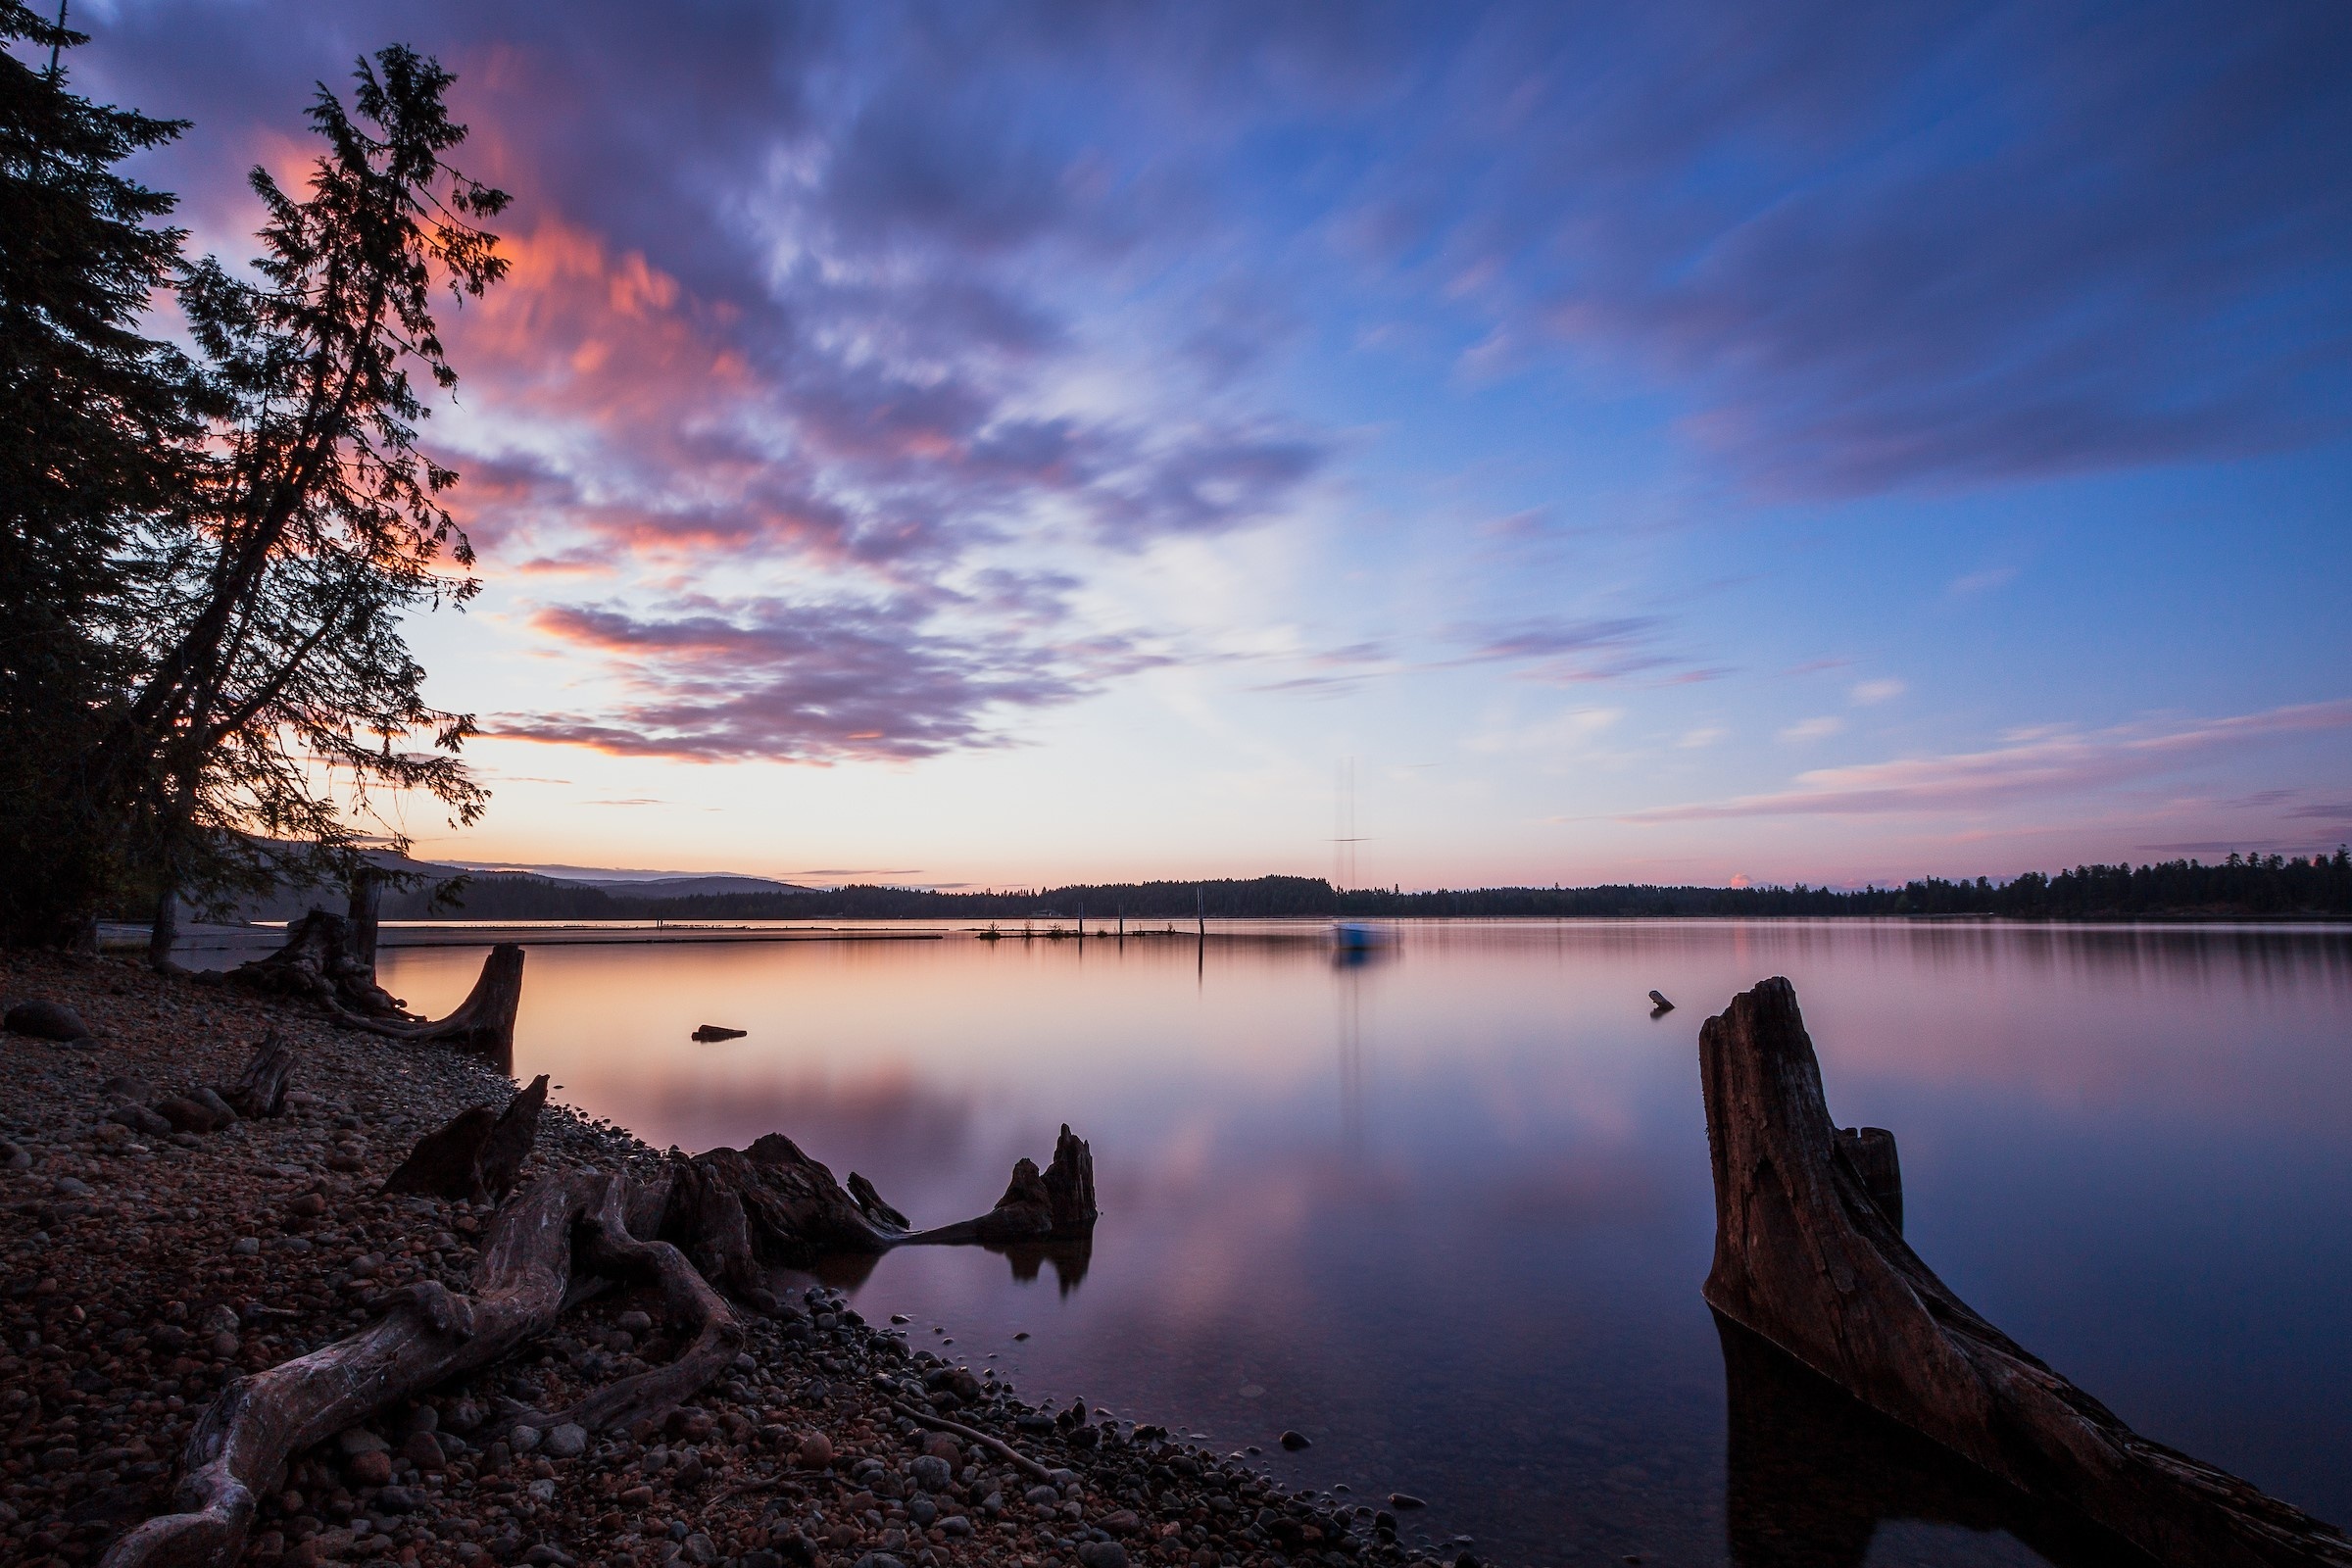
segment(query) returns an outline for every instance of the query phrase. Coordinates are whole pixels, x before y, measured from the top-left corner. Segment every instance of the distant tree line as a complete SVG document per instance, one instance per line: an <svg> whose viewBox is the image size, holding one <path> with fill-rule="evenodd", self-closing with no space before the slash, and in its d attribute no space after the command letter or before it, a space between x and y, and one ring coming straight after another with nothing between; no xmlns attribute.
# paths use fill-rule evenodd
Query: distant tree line
<svg viewBox="0 0 2352 1568"><path fill-rule="evenodd" d="M958 892L859 885L818 891L641 898L525 874L484 874L443 891L434 909L424 889L401 895L385 906L397 918L751 920L916 918L989 920L1190 921L1200 912L1211 918L1341 917L1628 918L1737 916L1993 916L2046 919L2160 917L2352 916L2352 855L2340 847L2331 857L2231 856L2217 865L2190 859L2149 864L2082 865L2051 875L2034 871L2007 881L1921 879L1896 887L1844 890L1802 885L1751 887L1619 885L1416 891L1334 888L1326 879L1298 877L1083 884L1016 891Z"/></svg>

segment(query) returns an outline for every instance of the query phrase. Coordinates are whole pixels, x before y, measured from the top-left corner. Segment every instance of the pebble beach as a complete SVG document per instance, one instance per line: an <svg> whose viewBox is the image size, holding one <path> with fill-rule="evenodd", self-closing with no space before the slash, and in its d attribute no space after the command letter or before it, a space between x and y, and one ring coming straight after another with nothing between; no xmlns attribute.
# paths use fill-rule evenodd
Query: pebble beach
<svg viewBox="0 0 2352 1568"><path fill-rule="evenodd" d="M922 1568L973 1562L1015 1568L1229 1568L1474 1560L1398 1539L1414 1499L1287 1491L1246 1462L1172 1439L1164 1428L1068 1404L1029 1403L1004 1380L909 1345L901 1325L868 1323L839 1295L810 1284L741 1308L748 1339L730 1371L664 1418L625 1431L539 1430L514 1412L554 1408L673 1354L658 1291L616 1289L595 1297L515 1353L299 1453L267 1491L241 1561L266 1563L727 1565L738 1568ZM123 1530L171 1507L189 1428L231 1379L304 1355L373 1321L385 1292L430 1280L463 1294L491 1207L377 1193L417 1139L472 1105L503 1105L516 1085L476 1057L345 1032L291 1004L119 960L0 954L0 1004L50 1003L80 1021L79 1039L0 1036L0 1559L33 1565L97 1563ZM551 1099L522 1182L574 1169L658 1164L662 1153ZM241 1119L208 1090L230 1082L270 1031L298 1057L283 1115Z"/></svg>

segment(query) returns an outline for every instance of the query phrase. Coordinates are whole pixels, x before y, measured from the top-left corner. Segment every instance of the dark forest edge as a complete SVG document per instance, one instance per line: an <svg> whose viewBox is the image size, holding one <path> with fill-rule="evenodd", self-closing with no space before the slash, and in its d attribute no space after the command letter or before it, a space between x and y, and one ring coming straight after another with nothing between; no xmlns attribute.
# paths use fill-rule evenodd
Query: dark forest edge
<svg viewBox="0 0 2352 1568"><path fill-rule="evenodd" d="M415 865L411 886L384 893L382 917L403 920L660 920L893 919L1192 921L1198 913L1212 918L1349 917L1601 918L1836 916L1983 916L2030 919L2352 918L2352 855L2340 847L2331 857L2231 856L2218 865L2186 860L2138 865L2082 865L2050 875L2034 871L2004 882L1926 878L1887 888L1651 886L1514 887L1457 890L1336 889L1325 879L1294 876L1074 885L1029 890L958 892L858 884L827 890L730 893L685 897L638 897L539 875L511 872L449 874L449 868ZM334 903L323 890L312 898L295 891L242 911L256 918L290 918L317 903Z"/></svg>

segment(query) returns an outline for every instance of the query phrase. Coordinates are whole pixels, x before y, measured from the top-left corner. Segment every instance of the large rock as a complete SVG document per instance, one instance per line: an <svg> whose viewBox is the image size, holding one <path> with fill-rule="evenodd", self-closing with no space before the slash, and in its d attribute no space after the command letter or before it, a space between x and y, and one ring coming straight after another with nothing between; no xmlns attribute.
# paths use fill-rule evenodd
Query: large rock
<svg viewBox="0 0 2352 1568"><path fill-rule="evenodd" d="M91 1032L72 1007L50 1000L35 998L8 1007L3 1020L8 1031L53 1041L72 1042L90 1038Z"/></svg>

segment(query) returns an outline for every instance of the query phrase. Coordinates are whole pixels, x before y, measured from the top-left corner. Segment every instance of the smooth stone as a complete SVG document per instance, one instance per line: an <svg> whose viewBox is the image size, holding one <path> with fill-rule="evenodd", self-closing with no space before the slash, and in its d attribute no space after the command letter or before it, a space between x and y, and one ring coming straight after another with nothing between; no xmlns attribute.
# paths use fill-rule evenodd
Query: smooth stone
<svg viewBox="0 0 2352 1568"><path fill-rule="evenodd" d="M1129 1568L1129 1557L1124 1547L1113 1542L1083 1542L1076 1548L1076 1556L1084 1568Z"/></svg>
<svg viewBox="0 0 2352 1568"><path fill-rule="evenodd" d="M336 1440L342 1452L348 1456L355 1456L362 1453L388 1451L389 1446L385 1439L363 1427L353 1427L342 1432Z"/></svg>
<svg viewBox="0 0 2352 1568"><path fill-rule="evenodd" d="M929 1454L924 1454L913 1459L908 1466L908 1474L916 1485L929 1492L945 1492L953 1482L953 1473L947 1461Z"/></svg>
<svg viewBox="0 0 2352 1568"><path fill-rule="evenodd" d="M71 1042L90 1037L91 1032L72 1007L47 999L31 999L9 1007L1 1020L8 1031L59 1042Z"/></svg>
<svg viewBox="0 0 2352 1568"><path fill-rule="evenodd" d="M1286 1430L1280 1435L1279 1442L1284 1449L1292 1451L1302 1450L1312 1446L1311 1441L1298 1431Z"/></svg>
<svg viewBox="0 0 2352 1568"><path fill-rule="evenodd" d="M1400 1510L1422 1509L1426 1504L1423 1499L1408 1494L1393 1493L1389 1496L1390 1507Z"/></svg>
<svg viewBox="0 0 2352 1568"><path fill-rule="evenodd" d="M635 1336L643 1336L651 1331L653 1324L651 1316L643 1310L633 1309L620 1313L615 1320L615 1326L622 1331Z"/></svg>
<svg viewBox="0 0 2352 1568"><path fill-rule="evenodd" d="M509 1433L508 1442L513 1450L518 1453L527 1452L538 1446L542 1439L540 1430L526 1424L517 1424Z"/></svg>
<svg viewBox="0 0 2352 1568"><path fill-rule="evenodd" d="M547 1452L555 1458L575 1458L587 1449L589 1436L584 1428L575 1423L566 1422L557 1426L545 1435L544 1446Z"/></svg>

